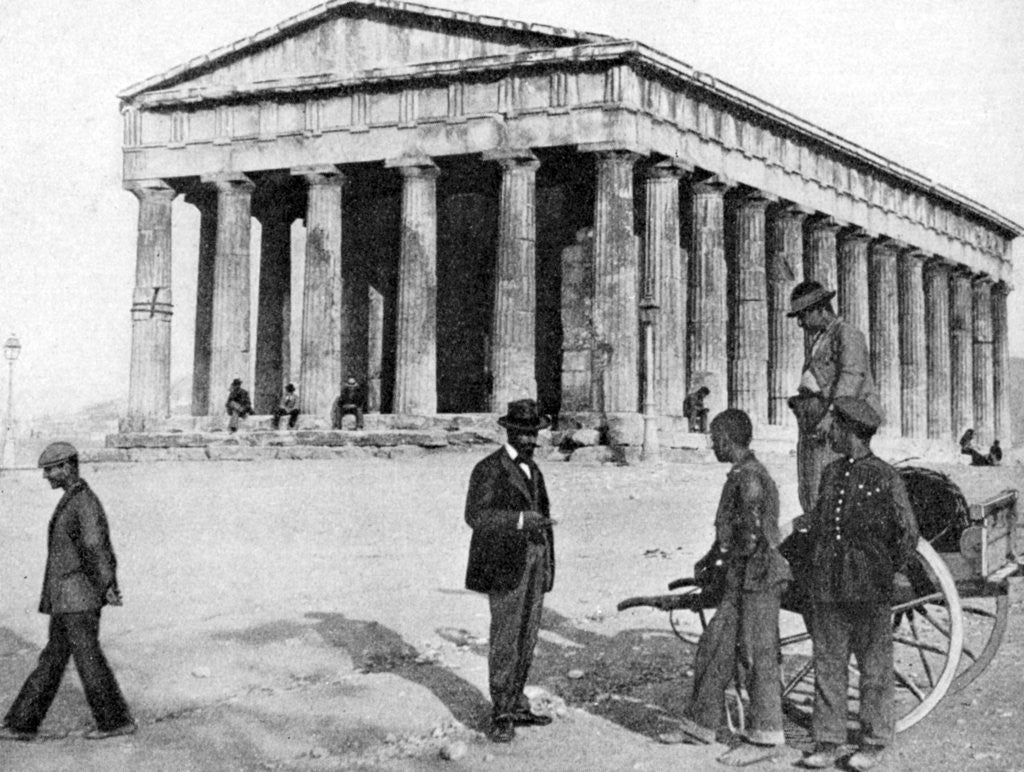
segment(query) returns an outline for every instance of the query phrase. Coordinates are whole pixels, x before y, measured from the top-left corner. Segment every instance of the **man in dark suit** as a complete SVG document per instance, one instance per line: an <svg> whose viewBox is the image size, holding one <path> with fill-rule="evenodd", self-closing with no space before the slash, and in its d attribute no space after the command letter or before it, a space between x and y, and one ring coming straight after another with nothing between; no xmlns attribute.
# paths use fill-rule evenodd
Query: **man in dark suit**
<svg viewBox="0 0 1024 772"><path fill-rule="evenodd" d="M507 414L497 420L507 433L507 443L478 463L471 474L464 519L473 528L466 579L466 588L488 594L491 614L489 662L489 685L493 714L488 737L495 742L511 742L517 725L547 725L552 718L533 713L523 692L538 636L544 594L552 589L555 565L549 502L543 476L532 458L538 431L550 425L531 398L509 402Z"/></svg>
<svg viewBox="0 0 1024 772"><path fill-rule="evenodd" d="M253 410L249 393L242 386L242 381L239 377L232 381L225 407L229 417L229 432L235 433L239 426L239 421L253 414Z"/></svg>
<svg viewBox="0 0 1024 772"><path fill-rule="evenodd" d="M351 414L355 415L355 430L363 430L363 417L365 406L365 397L361 386L354 376L349 376L343 385L339 397L335 400L332 410L332 427L339 430L343 428L343 420L345 415Z"/></svg>
<svg viewBox="0 0 1024 772"><path fill-rule="evenodd" d="M97 727L84 735L88 739L101 739L131 734L137 729L113 674L100 648L98 638L101 609L104 605L120 606L122 602L116 579L116 559L111 545L107 521L101 503L85 481L79 477L77 451L70 443L58 442L49 445L40 456L39 465L52 488L63 488L64 492L50 521L48 536L48 556L39 611L50 616L49 639L34 670L27 679L0 727L0 740L30 740L34 738L56 694L69 659L73 658Z"/></svg>

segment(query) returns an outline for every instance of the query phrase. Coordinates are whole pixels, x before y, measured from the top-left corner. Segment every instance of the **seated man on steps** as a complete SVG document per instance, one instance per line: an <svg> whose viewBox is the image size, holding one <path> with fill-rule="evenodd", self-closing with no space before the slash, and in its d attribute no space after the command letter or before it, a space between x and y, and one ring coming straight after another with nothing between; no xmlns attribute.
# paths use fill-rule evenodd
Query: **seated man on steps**
<svg viewBox="0 0 1024 772"><path fill-rule="evenodd" d="M355 430L363 430L363 414L365 407L365 399L362 388L355 378L350 375L343 386L339 396L335 402L332 411L332 428L342 430L344 416L348 414L355 414Z"/></svg>

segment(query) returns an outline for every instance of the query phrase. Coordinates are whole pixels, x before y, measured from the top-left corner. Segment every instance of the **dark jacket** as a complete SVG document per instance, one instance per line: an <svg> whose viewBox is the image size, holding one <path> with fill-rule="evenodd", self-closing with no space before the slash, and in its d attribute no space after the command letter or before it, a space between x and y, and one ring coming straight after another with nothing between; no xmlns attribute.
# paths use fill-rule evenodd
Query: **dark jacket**
<svg viewBox="0 0 1024 772"><path fill-rule="evenodd" d="M792 577L788 563L779 552L780 536L778 524L779 514L779 500L777 487L765 468L753 453L749 453L731 467L722 491L715 520L716 537L719 548L725 552L732 582L740 583L745 591L762 591L788 582Z"/></svg>
<svg viewBox="0 0 1024 772"><path fill-rule="evenodd" d="M465 510L465 521L473 528L466 578L466 588L480 593L513 589L520 582L525 567L527 546L530 539L546 541L549 571L545 591L550 591L554 577L554 542L551 528L537 534L517 529L520 512L532 510L550 518L549 500L543 476L537 467L533 466L534 480L527 480L505 448L501 447L478 463L471 475Z"/></svg>
<svg viewBox="0 0 1024 772"><path fill-rule="evenodd" d="M108 588L117 586L116 573L116 560L110 540L107 520L101 503L85 481L80 480L65 491L50 521L48 535L48 556L39 609L42 614L72 613L100 609L106 603L105 594Z"/></svg>
<svg viewBox="0 0 1024 772"><path fill-rule="evenodd" d="M235 411L240 417L246 417L253 414L253 410L250 397L248 391L241 387L232 387L229 392L228 398L225 405L226 410L229 414Z"/></svg>
<svg viewBox="0 0 1024 772"><path fill-rule="evenodd" d="M914 554L918 538L918 527L902 478L893 467L872 454L857 460L846 457L832 463L823 472L819 496L811 521L812 562L810 567L811 597L818 603L871 602L887 604L891 602L894 576Z"/></svg>

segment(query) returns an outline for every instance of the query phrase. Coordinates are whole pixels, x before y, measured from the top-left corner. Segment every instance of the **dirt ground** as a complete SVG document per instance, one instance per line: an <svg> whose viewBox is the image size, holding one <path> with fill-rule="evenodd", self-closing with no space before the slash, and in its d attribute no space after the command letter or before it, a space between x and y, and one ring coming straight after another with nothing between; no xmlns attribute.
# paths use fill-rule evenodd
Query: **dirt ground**
<svg viewBox="0 0 1024 772"><path fill-rule="evenodd" d="M104 611L102 641L142 729L135 736L96 743L81 737L92 725L77 678L69 672L38 741L0 744L0 769L7 770L495 770L710 770L723 747L665 746L655 741L686 705L693 649L673 636L664 612L644 609L615 612L617 601L632 595L662 593L668 581L687 574L711 541L711 524L725 465L594 466L544 463L556 517L557 579L548 601L532 678L539 702L558 716L551 727L521 730L511 745L497 746L485 741L487 599L462 589L469 532L461 518L466 482L482 451L382 460L171 463L88 465L82 470L108 509L126 606ZM919 725L899 736L887 768L902 770L1023 770L1024 609L1015 591L1007 640L987 673L964 691L948 697ZM45 642L46 619L35 612L44 564L46 522L58 497L35 470L3 473L0 489L0 706L5 711ZM996 469L947 468L973 501L1024 482L1024 466L1012 464ZM794 460L780 456L765 459L780 485L785 520L797 514ZM806 745L806 731L792 725L786 754L754 769L790 769ZM699 630L695 615L686 615L685 628Z"/></svg>

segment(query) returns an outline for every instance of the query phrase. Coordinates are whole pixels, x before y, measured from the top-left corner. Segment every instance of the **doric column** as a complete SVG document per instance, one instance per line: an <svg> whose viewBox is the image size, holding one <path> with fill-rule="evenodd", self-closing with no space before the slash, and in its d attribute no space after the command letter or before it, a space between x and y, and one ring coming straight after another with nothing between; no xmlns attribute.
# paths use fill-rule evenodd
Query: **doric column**
<svg viewBox="0 0 1024 772"><path fill-rule="evenodd" d="M371 285L368 289L368 336L367 413L381 413L382 393L383 351L384 331L384 297L381 291L376 287Z"/></svg>
<svg viewBox="0 0 1024 772"><path fill-rule="evenodd" d="M993 399L994 389L993 364L993 336L991 292L992 280L986 276L979 276L973 283L973 376L974 422L976 442L984 453L992 442L995 432Z"/></svg>
<svg viewBox="0 0 1024 772"><path fill-rule="evenodd" d="M638 294L639 274L636 236L633 229L634 207L633 170L638 154L623 150L597 151L594 211L594 298L593 317L597 348L603 355L597 356L602 410L607 413L637 412L639 407L639 309Z"/></svg>
<svg viewBox="0 0 1024 772"><path fill-rule="evenodd" d="M208 415L223 415L225 400L233 378L247 379L250 369L250 262L251 198L255 185L243 174L219 175L204 180L216 184L218 199L216 251L214 269L214 295L212 305L210 383Z"/></svg>
<svg viewBox="0 0 1024 772"><path fill-rule="evenodd" d="M924 271L924 286L926 309L927 368L928 372L927 394L928 438L948 441L951 435L950 312L950 263L936 259L926 263Z"/></svg>
<svg viewBox="0 0 1024 772"><path fill-rule="evenodd" d="M842 226L830 217L819 215L808 219L806 226L806 233L804 263L804 279L817 281L827 289L836 290L837 278L837 234Z"/></svg>
<svg viewBox="0 0 1024 772"><path fill-rule="evenodd" d="M901 414L903 436L913 438L927 437L927 361L925 331L925 310L922 272L925 255L916 249L903 251L898 261L898 293L901 375Z"/></svg>
<svg viewBox="0 0 1024 772"><path fill-rule="evenodd" d="M131 311L132 325L132 340L128 408L129 418L138 430L144 428L146 418L166 418L170 412L170 380L172 299L171 294L171 237L172 203L177 192L162 180L152 180L133 184L129 188L139 201L136 273Z"/></svg>
<svg viewBox="0 0 1024 772"><path fill-rule="evenodd" d="M724 195L730 184L716 177L693 185L692 190L692 238L688 282L688 390L692 391L704 385L711 391L704 403L712 417L727 406L727 317L726 268L724 244Z"/></svg>
<svg viewBox="0 0 1024 772"><path fill-rule="evenodd" d="M189 193L185 200L197 207L200 217L200 221L194 338L192 397L192 416L208 416L210 405L210 375L215 263L217 239L217 198L215 193L204 187Z"/></svg>
<svg viewBox="0 0 1024 772"><path fill-rule="evenodd" d="M869 301L871 309L870 330L870 349L872 370L878 389L885 420L880 432L883 436L898 437L901 433L901 374L900 369L898 293L893 291L897 286L897 245L890 240L885 239L872 244L869 253Z"/></svg>
<svg viewBox="0 0 1024 772"><path fill-rule="evenodd" d="M535 180L539 162L529 149L485 153L484 159L497 161L502 169L493 320L492 325L491 369L493 378L490 407L493 412L504 411L509 401L537 397L536 371L536 229Z"/></svg>
<svg viewBox="0 0 1024 772"><path fill-rule="evenodd" d="M399 264L396 335L396 364L393 413L400 414L431 415L437 412L436 357L436 308L437 298L436 253L437 229L436 181L439 171L430 158L399 158L388 162L387 166L399 169L403 177L402 206L402 231Z"/></svg>
<svg viewBox="0 0 1024 772"><path fill-rule="evenodd" d="M766 422L768 415L767 363L769 353L765 250L765 214L769 201L767 195L754 191L739 199L736 209L736 248L735 273L729 320L731 347L729 362L729 405L744 410L755 425Z"/></svg>
<svg viewBox="0 0 1024 772"><path fill-rule="evenodd" d="M1007 299L1010 289L1004 281L993 285L991 293L992 301L993 365L994 409L994 423L995 439L999 440L1004 449L1012 444L1012 418L1009 405L1010 374L1009 368L1008 319Z"/></svg>
<svg viewBox="0 0 1024 772"><path fill-rule="evenodd" d="M788 318L789 302L793 288L803 280L803 222L810 212L794 205L786 205L774 209L770 224L767 261L768 333L769 358L768 362L769 422L775 425L790 426L796 422L787 402L789 396L795 394L800 380L803 360L804 335L794 319Z"/></svg>
<svg viewBox="0 0 1024 772"><path fill-rule="evenodd" d="M973 303L970 271L964 267L958 267L953 273L951 287L951 377L952 425L954 439L959 438L966 429L974 426L973 371Z"/></svg>
<svg viewBox="0 0 1024 772"><path fill-rule="evenodd" d="M342 192L344 177L334 165L296 168L291 173L304 177L308 184L307 215L301 341L299 394L301 413L325 417L330 415L331 406L341 386L342 300Z"/></svg>
<svg viewBox="0 0 1024 772"><path fill-rule="evenodd" d="M682 177L693 170L671 160L658 163L648 169L646 181L646 215L644 265L644 295L658 307L654 313L653 346L653 380L656 411L659 415L681 416L683 402L686 396L686 252L680 244L679 184Z"/></svg>
<svg viewBox="0 0 1024 772"><path fill-rule="evenodd" d="M863 332L867 340L870 334L870 310L868 286L868 254L871 237L865 231L858 229L845 229L837 235L838 247L837 263L838 277L837 285L838 299L838 311L845 321Z"/></svg>
<svg viewBox="0 0 1024 772"><path fill-rule="evenodd" d="M271 413L279 401L284 383L288 377L288 339L290 308L290 285L291 263L290 259L291 231L290 212L280 208L273 208L259 216L262 229L258 300L254 397L254 406L257 413Z"/></svg>

